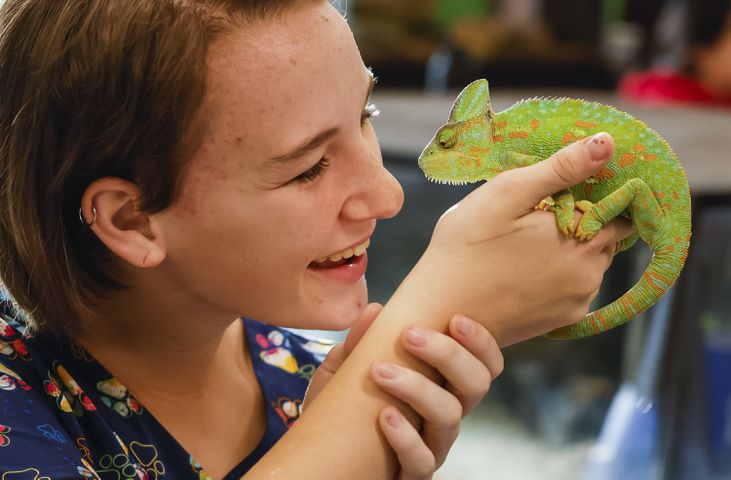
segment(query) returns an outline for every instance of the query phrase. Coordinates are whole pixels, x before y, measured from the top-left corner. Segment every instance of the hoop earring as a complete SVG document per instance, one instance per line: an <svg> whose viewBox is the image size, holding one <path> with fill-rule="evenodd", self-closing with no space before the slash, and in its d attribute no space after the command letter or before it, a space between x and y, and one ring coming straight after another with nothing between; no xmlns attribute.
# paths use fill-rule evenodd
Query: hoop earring
<svg viewBox="0 0 731 480"><path fill-rule="evenodd" d="M79 208L79 218L82 223L89 227L93 225L94 224L97 217L97 212L94 206L92 206L93 217L91 221L92 222L86 222L83 212L83 208Z"/></svg>

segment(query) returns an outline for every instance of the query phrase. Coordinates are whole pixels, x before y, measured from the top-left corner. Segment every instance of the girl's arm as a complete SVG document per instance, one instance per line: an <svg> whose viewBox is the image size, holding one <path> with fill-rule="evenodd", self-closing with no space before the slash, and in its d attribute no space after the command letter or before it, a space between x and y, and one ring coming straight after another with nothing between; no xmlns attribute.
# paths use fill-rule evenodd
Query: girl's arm
<svg viewBox="0 0 731 480"><path fill-rule="evenodd" d="M504 173L477 189L440 219L429 247L333 378L292 428L246 476L247 480L276 478L369 480L392 479L398 464L377 427L377 416L384 406L395 402L369 379L371 364L375 359L397 363L435 378L436 373L405 352L398 342L401 332L408 324L415 323L443 332L453 314L462 313L485 325L501 345L514 343L577 321L584 316L611 261L617 242L631 233L631 228L625 220L609 224L588 243L561 236L556 227L553 213L532 210L542 198L580 182L599 170L611 156L614 147L610 136L603 144L573 143L549 159L532 166ZM418 424L418 418L412 414L409 420Z"/></svg>

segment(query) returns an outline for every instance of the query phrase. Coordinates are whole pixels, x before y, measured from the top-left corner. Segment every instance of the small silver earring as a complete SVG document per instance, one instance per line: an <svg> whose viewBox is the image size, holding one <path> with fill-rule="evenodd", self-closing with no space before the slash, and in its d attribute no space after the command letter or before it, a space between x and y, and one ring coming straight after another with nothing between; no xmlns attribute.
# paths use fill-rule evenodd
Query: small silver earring
<svg viewBox="0 0 731 480"><path fill-rule="evenodd" d="M92 222L86 222L83 212L83 208L79 208L79 218L82 223L90 227L94 224L97 217L97 212L94 206L92 206L93 217L91 221Z"/></svg>

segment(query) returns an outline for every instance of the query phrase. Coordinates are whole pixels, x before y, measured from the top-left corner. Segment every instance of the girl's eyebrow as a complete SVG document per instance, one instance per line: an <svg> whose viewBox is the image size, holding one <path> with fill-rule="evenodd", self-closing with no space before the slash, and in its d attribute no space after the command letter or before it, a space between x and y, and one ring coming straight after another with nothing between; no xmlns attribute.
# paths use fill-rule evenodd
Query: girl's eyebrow
<svg viewBox="0 0 731 480"><path fill-rule="evenodd" d="M316 135L291 151L287 153L270 158L270 161L274 163L282 163L297 159L305 155L309 152L317 148L339 133L340 129L338 127L334 127L321 132ZM365 99L363 103L365 107L372 92L376 81L371 71L368 69L369 77L369 81Z"/></svg>
<svg viewBox="0 0 731 480"><path fill-rule="evenodd" d="M309 152L317 148L331 138L338 134L340 130L336 127L334 127L319 133L293 150L285 154L273 157L269 160L278 163L290 161L301 157L305 155Z"/></svg>

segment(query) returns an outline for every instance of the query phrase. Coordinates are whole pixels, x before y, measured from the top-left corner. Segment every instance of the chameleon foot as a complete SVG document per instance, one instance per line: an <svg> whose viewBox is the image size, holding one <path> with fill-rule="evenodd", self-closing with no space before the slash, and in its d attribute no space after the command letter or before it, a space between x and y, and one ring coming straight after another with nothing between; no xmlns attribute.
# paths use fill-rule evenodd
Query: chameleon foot
<svg viewBox="0 0 731 480"><path fill-rule="evenodd" d="M593 203L587 200L581 200L576 202L575 203L575 208L583 213L586 213L590 211L594 205Z"/></svg>
<svg viewBox="0 0 731 480"><path fill-rule="evenodd" d="M585 214L589 212L593 208L594 204L587 200L580 200L575 202L574 207L581 212ZM580 223L576 222L570 226L569 230L575 238L579 229L579 224ZM585 236L586 232L582 231Z"/></svg>
<svg viewBox="0 0 731 480"><path fill-rule="evenodd" d="M540 203L534 208L537 210L542 210L546 211L547 210L555 204L554 199L550 196L548 196L540 201Z"/></svg>
<svg viewBox="0 0 731 480"><path fill-rule="evenodd" d="M547 207L545 210L555 214L557 226L561 233L566 236L572 236L575 230L573 218L573 209L569 210L560 204L555 204Z"/></svg>
<svg viewBox="0 0 731 480"><path fill-rule="evenodd" d="M582 241L587 241L592 239L595 234L594 232L588 232L584 231L581 227L581 225L579 225L576 229L574 235L577 238Z"/></svg>

